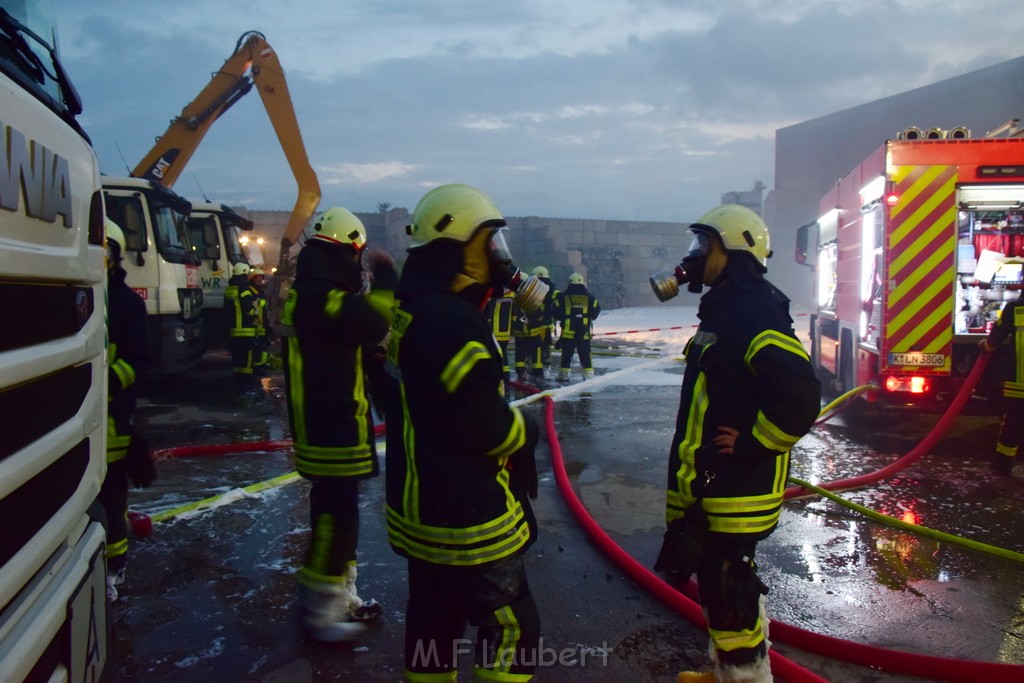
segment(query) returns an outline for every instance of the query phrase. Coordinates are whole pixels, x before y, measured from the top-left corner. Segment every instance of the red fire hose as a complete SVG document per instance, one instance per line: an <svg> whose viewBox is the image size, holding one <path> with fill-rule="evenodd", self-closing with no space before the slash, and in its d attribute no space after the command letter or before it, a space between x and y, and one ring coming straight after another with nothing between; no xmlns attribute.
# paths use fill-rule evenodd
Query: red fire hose
<svg viewBox="0 0 1024 683"><path fill-rule="evenodd" d="M881 669L900 674L925 677L930 679L968 682L981 681L1007 682L1024 680L1024 666L1020 665L963 660L905 652L867 645L811 632L773 619L770 627L771 639L833 659ZM704 627L703 614L698 604L675 590L654 573L639 563L614 542L592 518L575 494L567 475L554 421L554 401L546 395L546 424L555 478L559 489L577 520L599 548L635 581L694 624ZM916 448L892 465L870 475L844 480L848 482L871 482L888 476L917 459L935 443L962 408L988 361L987 355L982 355L975 364L962 389L933 432ZM769 650L773 672L788 681L820 681L824 680L775 652ZM847 488L862 483L845 484ZM844 482L832 482L833 487Z"/></svg>
<svg viewBox="0 0 1024 683"><path fill-rule="evenodd" d="M990 359L990 354L983 353L979 356L956 396L931 432L914 448L896 461L874 472L845 479L817 484L822 488L829 490L841 490L865 486L889 477L907 467L931 450L959 414L972 393ZM807 489L798 486L786 488L785 499L815 494Z"/></svg>

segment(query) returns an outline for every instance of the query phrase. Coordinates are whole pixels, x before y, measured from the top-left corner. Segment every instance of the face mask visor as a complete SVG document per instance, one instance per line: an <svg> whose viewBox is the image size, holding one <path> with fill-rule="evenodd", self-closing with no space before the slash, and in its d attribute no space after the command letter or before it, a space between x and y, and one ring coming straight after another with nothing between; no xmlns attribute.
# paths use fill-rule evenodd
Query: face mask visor
<svg viewBox="0 0 1024 683"><path fill-rule="evenodd" d="M513 290L515 304L528 313L535 311L542 305L549 288L536 276L523 273L514 263L506 238L507 227L500 227L492 232L488 244L488 259L492 285L499 290Z"/></svg>

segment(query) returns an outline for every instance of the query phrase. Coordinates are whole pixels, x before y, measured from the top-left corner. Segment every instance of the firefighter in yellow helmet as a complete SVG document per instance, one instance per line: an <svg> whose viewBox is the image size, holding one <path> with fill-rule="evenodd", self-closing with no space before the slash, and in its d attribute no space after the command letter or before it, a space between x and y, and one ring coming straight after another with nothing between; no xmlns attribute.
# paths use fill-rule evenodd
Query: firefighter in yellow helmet
<svg viewBox="0 0 1024 683"><path fill-rule="evenodd" d="M388 534L393 549L408 561L409 600L406 615L405 677L414 681L455 681L458 653L467 624L477 626L476 675L487 680L524 681L531 677L539 638L539 618L521 557L538 532L530 501L538 492L534 450L540 432L532 417L504 400L502 360L483 311L491 295L510 289L518 306L529 311L541 305L547 287L515 266L505 240L505 221L489 196L468 185L444 185L431 190L417 204L408 231L412 238L396 296L399 301L388 348L386 487Z"/></svg>
<svg viewBox="0 0 1024 683"><path fill-rule="evenodd" d="M250 283L250 266L243 261L232 265L232 273L225 291L225 305L229 312L228 348L231 356L233 380L241 387L250 388L254 378L254 362L256 351L256 331L259 312L257 305L256 290Z"/></svg>
<svg viewBox="0 0 1024 683"><path fill-rule="evenodd" d="M253 292L254 314L254 326L253 373L257 375L264 374L270 367L270 337L271 327L267 318L269 311L269 299L266 289L266 273L262 267L252 267L249 273L249 283Z"/></svg>
<svg viewBox="0 0 1024 683"><path fill-rule="evenodd" d="M764 598L768 590L758 577L754 560L757 543L776 529L789 467L789 451L810 428L820 410L820 386L805 350L793 333L787 298L764 278L766 260L770 254L768 229L757 213L738 205L717 206L688 227L694 236L690 251L675 271L656 274L650 281L661 301L672 297L684 283L692 293L711 287L701 298L698 311L700 326L685 348L686 364L675 431L669 456L665 540L655 567L672 584L681 588L695 571L709 631L714 674L705 674L704 680L771 683Z"/></svg>
<svg viewBox="0 0 1024 683"><path fill-rule="evenodd" d="M579 273L574 271L569 278L569 283L565 290L559 294L555 301L556 317L560 322L562 331L559 344L561 349L560 370L557 378L559 382L568 382L574 354L578 354L583 378L590 379L594 375L591 353L591 339L593 322L601 313L599 301L586 288L584 277Z"/></svg>
<svg viewBox="0 0 1024 683"><path fill-rule="evenodd" d="M354 640L366 631L364 622L378 617L383 609L377 601L360 599L356 585L356 556L359 521L359 481L379 475L371 404L372 373L384 371L371 362L390 325L397 274L392 259L383 251L365 250L368 236L360 219L346 209L336 206L319 215L297 259L295 278L281 315L284 372L296 470L311 483L309 503L311 534L307 555L298 573L300 618L303 629L311 639L330 643Z"/></svg>
<svg viewBox="0 0 1024 683"><path fill-rule="evenodd" d="M155 470L145 441L134 428L137 394L137 381L141 374L151 366L146 327L147 317L144 302L126 283L126 272L121 264L127 244L122 229L112 221L106 219L108 323L108 432L106 457L107 470L98 498L107 516L107 599L112 602L118 599L118 587L124 582L128 547L127 504L129 481L138 488L148 487L155 478Z"/></svg>

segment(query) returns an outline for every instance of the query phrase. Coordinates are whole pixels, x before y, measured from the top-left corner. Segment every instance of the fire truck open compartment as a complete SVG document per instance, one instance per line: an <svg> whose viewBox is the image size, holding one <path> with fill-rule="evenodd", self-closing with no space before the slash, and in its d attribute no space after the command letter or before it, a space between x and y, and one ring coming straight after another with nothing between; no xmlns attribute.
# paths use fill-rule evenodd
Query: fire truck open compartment
<svg viewBox="0 0 1024 683"><path fill-rule="evenodd" d="M1004 303L1020 295L1024 255L1024 138L980 139L900 140L886 142L836 184L822 200L820 219L800 229L797 260L815 268L816 309L811 318L812 363L841 393L869 383L876 387L862 395L868 401L897 406L942 406L955 394L978 356L978 343L995 323ZM993 395L983 381L977 394Z"/></svg>

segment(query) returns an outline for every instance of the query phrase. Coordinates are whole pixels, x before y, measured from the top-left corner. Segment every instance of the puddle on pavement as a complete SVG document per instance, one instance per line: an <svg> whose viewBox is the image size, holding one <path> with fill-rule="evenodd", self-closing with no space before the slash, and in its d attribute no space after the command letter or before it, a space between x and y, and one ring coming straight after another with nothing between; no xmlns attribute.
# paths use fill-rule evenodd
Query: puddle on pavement
<svg viewBox="0 0 1024 683"><path fill-rule="evenodd" d="M651 502L665 499L663 489L655 486L638 483L619 474L609 474L591 484L586 484L581 481L579 495L583 504L606 531L625 535L663 529L664 525L664 512L663 505Z"/></svg>

